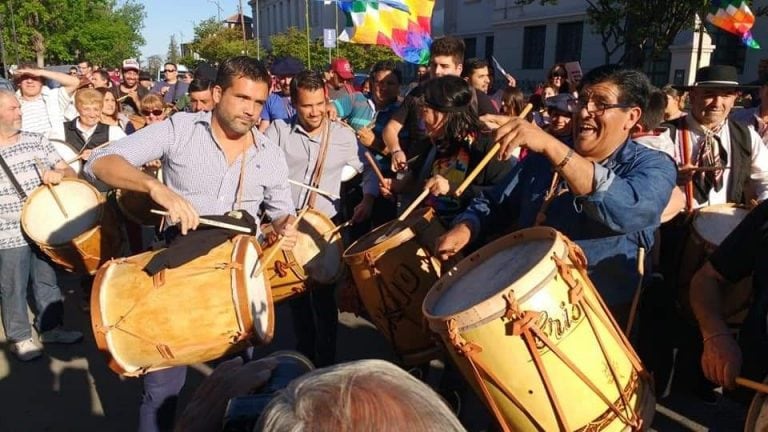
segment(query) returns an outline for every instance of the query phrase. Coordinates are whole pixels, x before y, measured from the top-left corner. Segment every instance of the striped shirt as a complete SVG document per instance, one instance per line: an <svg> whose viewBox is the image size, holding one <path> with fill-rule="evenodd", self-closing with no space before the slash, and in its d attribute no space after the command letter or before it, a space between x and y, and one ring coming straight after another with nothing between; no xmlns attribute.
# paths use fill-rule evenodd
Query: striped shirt
<svg viewBox="0 0 768 432"><path fill-rule="evenodd" d="M344 165L350 165L359 172L363 172L363 193L378 196L378 181L367 165L363 153L365 149L358 145L354 131L338 122L332 122L327 153L319 188L338 196L340 192L341 182L341 173ZM295 119L287 123L282 120L275 120L265 132L266 136L284 150L288 166L290 179L305 184L310 184L318 158L322 141L323 131L311 137ZM332 199L323 195L318 195L314 207L332 219L340 209L341 203L339 199ZM307 205L310 190L292 185L292 195L298 209Z"/></svg>
<svg viewBox="0 0 768 432"><path fill-rule="evenodd" d="M16 179L26 194L31 194L41 183L41 178L35 163L35 157L52 167L62 159L44 135L28 132L20 132L17 143L7 146L0 147L0 155L5 161ZM9 249L28 245L22 233L20 223L21 213L24 202L3 169L0 172L0 249Z"/></svg>
<svg viewBox="0 0 768 432"><path fill-rule="evenodd" d="M243 158L242 154L230 165L212 133L210 112L178 113L166 120L146 127L110 145L94 151L84 169L87 179L95 179L92 169L92 162L107 155L119 155L135 166L141 166L153 160L161 159L164 179L168 187L188 200L200 215L220 215L235 209L241 165ZM253 127L252 132L256 144L247 150L242 208L257 217L262 203L268 216L276 219L295 212L288 181L288 169L282 151Z"/></svg>
<svg viewBox="0 0 768 432"><path fill-rule="evenodd" d="M65 117L66 110L73 105L73 99L65 87L60 87L53 89L43 86L41 93L38 97L33 100L27 100L22 97L20 90L15 93L20 103L22 112L22 130L30 132L35 132L45 134L49 139L65 141L63 122L67 120L71 120Z"/></svg>

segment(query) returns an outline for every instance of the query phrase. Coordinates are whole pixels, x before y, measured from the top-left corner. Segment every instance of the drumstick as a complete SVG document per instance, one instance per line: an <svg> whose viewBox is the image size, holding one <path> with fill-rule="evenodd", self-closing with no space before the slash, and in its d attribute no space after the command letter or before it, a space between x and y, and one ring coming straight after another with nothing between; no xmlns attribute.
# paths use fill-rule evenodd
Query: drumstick
<svg viewBox="0 0 768 432"><path fill-rule="evenodd" d="M65 218L69 218L68 214L62 202L59 197L57 192L56 192L51 184L46 184L47 188L52 195L57 205ZM40 159L36 157L35 162L37 168L42 181L43 174L45 170L44 167L45 166Z"/></svg>
<svg viewBox="0 0 768 432"><path fill-rule="evenodd" d="M751 380L741 377L737 377L735 380L737 384L742 386L756 391L762 393L768 393L768 385Z"/></svg>
<svg viewBox="0 0 768 432"><path fill-rule="evenodd" d="M64 162L68 165L77 161L81 159L82 157L82 153L84 150L88 150L88 149L83 148L78 154L75 158L66 161ZM107 142L102 144L89 150L93 151L99 149L108 145L111 144L111 140Z"/></svg>
<svg viewBox="0 0 768 432"><path fill-rule="evenodd" d="M377 243L381 240L387 238L395 232L399 227L400 223L404 221L418 206L429 194L430 190L426 187L420 194L398 218L394 222L384 235L380 237Z"/></svg>
<svg viewBox="0 0 768 432"><path fill-rule="evenodd" d="M366 157L370 165L372 170L373 170L381 185L384 185L385 178L380 170L376 161L368 150L365 153L365 157Z"/></svg>
<svg viewBox="0 0 768 432"><path fill-rule="evenodd" d="M289 179L288 178L288 183L313 191L330 198L333 199L340 199L340 197L331 193L311 186L306 184Z"/></svg>
<svg viewBox="0 0 768 432"><path fill-rule="evenodd" d="M640 276L639 280L631 306L625 332L625 335L629 338L633 326L643 289L643 284L644 272L645 248L642 247L638 248L637 263L638 272Z"/></svg>
<svg viewBox="0 0 768 432"><path fill-rule="evenodd" d="M344 228L352 225L353 222L354 221L350 220L338 226L334 227L334 228L323 233L321 235L323 238L332 236L333 235L337 232Z"/></svg>
<svg viewBox="0 0 768 432"><path fill-rule="evenodd" d="M252 229L241 226L213 220L204 218L199 218L199 222L202 224L231 230L248 234L252 234ZM169 216L169 212L161 210L155 209L150 210L151 213L163 216Z"/></svg>
<svg viewBox="0 0 768 432"><path fill-rule="evenodd" d="M461 196L465 190L469 187L472 182L481 172L500 149L500 143L495 143L478 165L469 173L461 184L455 191L454 195L457 197ZM533 107L532 104L528 103L517 117L524 120Z"/></svg>
<svg viewBox="0 0 768 432"><path fill-rule="evenodd" d="M732 168L727 166L723 167L707 167L701 166L703 167L688 167L680 168L679 171L684 172L708 172L712 171L727 170Z"/></svg>
<svg viewBox="0 0 768 432"><path fill-rule="evenodd" d="M272 247L272 248L268 254L257 261L253 268L251 272L250 278L254 278L257 273L257 270L262 272L265 267L266 263L271 262L274 257L281 249L282 244L286 238L284 236L280 236L278 240ZM308 207L306 207L300 211L296 218L291 225L296 228L304 216L308 209Z"/></svg>

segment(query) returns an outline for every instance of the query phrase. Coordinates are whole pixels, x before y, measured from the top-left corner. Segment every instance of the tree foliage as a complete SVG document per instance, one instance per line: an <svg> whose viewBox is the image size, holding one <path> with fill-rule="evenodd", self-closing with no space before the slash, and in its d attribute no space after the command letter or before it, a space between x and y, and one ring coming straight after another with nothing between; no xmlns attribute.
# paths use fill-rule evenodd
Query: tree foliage
<svg viewBox="0 0 768 432"><path fill-rule="evenodd" d="M166 62L177 64L179 59L181 56L179 46L176 40L175 35L171 35L170 38L168 50L166 57Z"/></svg>
<svg viewBox="0 0 768 432"><path fill-rule="evenodd" d="M211 63L218 63L227 58L244 54L255 56L257 51L257 43L253 40L247 40L245 44L243 42L241 28L227 28L214 17L211 17L201 22L195 26L194 31L195 36L191 44L192 51L196 52L202 59ZM184 59L186 65L202 62L186 56Z"/></svg>
<svg viewBox="0 0 768 432"><path fill-rule="evenodd" d="M145 16L144 6L136 0L127 0L118 5L116 0L8 0L0 3L0 13L3 23L0 27L5 40L9 61L29 61L35 58L33 42L37 31L45 44L44 59L47 64L72 63L82 59L105 65L118 65L124 58L135 57L139 54L139 47L145 43L141 33ZM16 30L15 39L13 32L14 25Z"/></svg>
<svg viewBox="0 0 768 432"><path fill-rule="evenodd" d="M680 31L693 27L695 14L706 10L709 5L709 0L585 0L587 4L587 20L595 34L600 34L606 63L616 62L635 67L641 67L649 60L656 60L663 56ZM516 0L517 5L527 5L537 1L541 4L557 4L559 0ZM619 59L613 57L620 52L623 54Z"/></svg>
<svg viewBox="0 0 768 432"><path fill-rule="evenodd" d="M395 55L389 47L377 45L367 45L339 42L336 49L331 52L331 57L343 57L349 60L355 70L367 70L375 63L382 60L400 61L399 57ZM297 58L307 65L307 43L306 34L295 27L291 27L287 31L271 36L271 56L275 58L279 57L290 56ZM316 69L326 66L329 62L328 48L324 48L322 39L318 38L310 41L309 57L312 67Z"/></svg>
<svg viewBox="0 0 768 432"><path fill-rule="evenodd" d="M146 60L146 68L150 76L154 77L158 76L159 71L163 68L164 63L163 58L159 55L150 55Z"/></svg>

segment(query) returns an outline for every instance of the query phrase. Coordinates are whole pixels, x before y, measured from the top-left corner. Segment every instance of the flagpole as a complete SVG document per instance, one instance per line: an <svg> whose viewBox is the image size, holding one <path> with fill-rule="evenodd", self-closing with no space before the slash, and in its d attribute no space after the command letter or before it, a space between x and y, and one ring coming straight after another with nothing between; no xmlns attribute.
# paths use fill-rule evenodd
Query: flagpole
<svg viewBox="0 0 768 432"><path fill-rule="evenodd" d="M305 15L306 27L307 49L307 69L311 69L310 37L309 4L309 0L305 0Z"/></svg>

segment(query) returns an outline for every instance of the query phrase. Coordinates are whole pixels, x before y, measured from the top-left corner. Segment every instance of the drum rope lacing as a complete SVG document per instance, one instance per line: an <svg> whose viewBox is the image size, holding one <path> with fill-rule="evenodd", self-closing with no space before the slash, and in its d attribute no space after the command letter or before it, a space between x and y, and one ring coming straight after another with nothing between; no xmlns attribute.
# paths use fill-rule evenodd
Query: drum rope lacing
<svg viewBox="0 0 768 432"><path fill-rule="evenodd" d="M642 430L643 421L638 414L631 409L629 397L621 387L615 367L610 363L605 344L594 323L592 314L597 315L603 325L627 347L628 342L622 334L603 317L595 312L597 308L590 299L585 296L581 282L572 275L570 268L574 267L584 280L590 283L583 269L586 268L586 257L578 246L565 239L569 258L577 265L573 266L553 254L552 258L560 275L569 288L569 298L571 302L584 308L587 320L604 357L620 397L619 406L613 403L542 330L535 325L540 312L530 311L521 312L514 290L502 296L506 303L504 318L509 321L505 325L508 335L520 336L528 349L541 378L556 417L559 427L563 430L571 430L537 347L536 338L540 341L588 387L599 398L604 402L610 411L634 430ZM503 417L499 406L491 396L484 375L499 390L540 430L545 430L541 422L537 420L523 406L501 379L488 368L479 357L482 347L472 342L468 342L461 336L455 319L451 319L446 322L449 341L459 354L467 359L483 394L499 424L505 432L510 430ZM634 371L643 375L643 369L632 350L626 350ZM590 423L583 430L589 430L597 425ZM604 414L597 419L608 420ZM605 306L599 298L600 305L605 310Z"/></svg>
<svg viewBox="0 0 768 432"><path fill-rule="evenodd" d="M121 332L154 346L164 359L175 359L174 351L168 345L158 341L153 340L145 336L128 330L119 325L130 316L133 310L149 297L154 290L148 290L135 301L132 306L111 325L103 325L97 330L105 336L111 331L116 330ZM200 266L184 267L185 270L198 270L202 272L229 270L242 270L243 266L239 263L230 261L217 263L210 266ZM176 347L175 351L178 356L188 350L196 350L201 348L218 346L220 343L217 341L205 344L189 344L185 346ZM248 337L247 333L241 327L240 331L233 332L229 338L233 344L243 341ZM164 283L164 278L165 270L164 270L152 277L153 289L159 289ZM139 261L128 258L111 259L110 263L139 265ZM151 366L141 368L151 368Z"/></svg>

